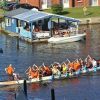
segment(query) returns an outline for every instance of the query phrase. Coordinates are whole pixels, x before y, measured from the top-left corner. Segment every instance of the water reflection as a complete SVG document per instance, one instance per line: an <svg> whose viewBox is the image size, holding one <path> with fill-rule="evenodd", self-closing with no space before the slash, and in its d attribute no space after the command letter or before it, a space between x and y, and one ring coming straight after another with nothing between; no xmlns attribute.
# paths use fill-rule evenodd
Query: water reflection
<svg viewBox="0 0 100 100"><path fill-rule="evenodd" d="M28 87L28 91L33 92L31 91L36 91L40 90L41 86L41 84L39 83L32 83L34 84L29 84Z"/></svg>
<svg viewBox="0 0 100 100"><path fill-rule="evenodd" d="M16 72L17 72L22 75L25 76L25 71L28 67L29 66L34 64L34 63L39 66L44 62L45 64L49 65L55 61L60 62L60 63L64 61L68 58L70 60L75 60L76 58L80 58L85 59L85 57L89 54L95 58L98 59L100 59L100 26L99 24L97 25L85 26L81 26L82 29L87 29L88 33L87 31L86 41L82 41L70 43L60 44L54 45L45 43L43 44L36 44L30 45L22 41L19 42L19 49L16 48L16 38L14 38L0 34L0 48L2 48L4 52L2 53L4 54L0 54L0 75L5 74L5 67L11 63L16 68ZM69 79L54 81L45 85L36 84L32 84L28 86L28 93L30 100L32 100L35 98L40 98L43 100L50 100L50 92L51 88L54 88L55 90L56 96L56 100L99 100L100 96L99 97L100 85L100 76L98 75L87 75L89 76L84 76L79 78ZM2 100L8 100L7 97L4 96L6 95L11 97L9 97L10 99L9 100L13 100L14 97L11 96L13 96L12 91L4 90L9 92L0 92L0 100L2 97Z"/></svg>
<svg viewBox="0 0 100 100"><path fill-rule="evenodd" d="M15 94L10 92L0 92L0 99L3 100L15 100Z"/></svg>

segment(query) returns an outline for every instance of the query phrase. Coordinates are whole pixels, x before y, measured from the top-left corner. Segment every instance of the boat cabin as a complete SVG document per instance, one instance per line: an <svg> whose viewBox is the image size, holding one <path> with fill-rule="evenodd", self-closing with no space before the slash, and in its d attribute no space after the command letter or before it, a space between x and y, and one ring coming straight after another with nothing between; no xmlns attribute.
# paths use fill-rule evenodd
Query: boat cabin
<svg viewBox="0 0 100 100"><path fill-rule="evenodd" d="M73 32L79 31L78 30L78 25L80 21L74 18L66 17L54 14L47 13L45 12L30 10L25 9L21 8L11 11L7 12L4 16L5 20L5 30L11 33L12 31L12 33L16 33L20 36L19 37L23 38L28 41L34 42L36 40L40 41L41 40L46 40L54 35L60 35L60 33L64 33L63 34L67 32L67 34L69 30Z"/></svg>

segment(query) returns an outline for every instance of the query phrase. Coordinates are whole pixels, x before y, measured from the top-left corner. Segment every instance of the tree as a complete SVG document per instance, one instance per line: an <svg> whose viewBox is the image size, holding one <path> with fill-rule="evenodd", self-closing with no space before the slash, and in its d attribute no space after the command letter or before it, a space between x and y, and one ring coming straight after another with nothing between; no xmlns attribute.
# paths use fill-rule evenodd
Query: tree
<svg viewBox="0 0 100 100"><path fill-rule="evenodd" d="M61 14L61 13L63 10L63 6L61 5L57 4L52 6L51 7L52 13L57 14Z"/></svg>

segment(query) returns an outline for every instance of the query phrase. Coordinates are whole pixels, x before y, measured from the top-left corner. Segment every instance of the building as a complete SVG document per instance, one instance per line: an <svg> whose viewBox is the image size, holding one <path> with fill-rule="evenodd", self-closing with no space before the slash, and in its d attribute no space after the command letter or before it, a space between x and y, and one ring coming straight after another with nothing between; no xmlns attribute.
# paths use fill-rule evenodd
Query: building
<svg viewBox="0 0 100 100"><path fill-rule="evenodd" d="M47 9L51 7L51 5L56 4L62 4L63 6L63 8L67 8L76 7L91 6L100 6L100 0L20 0L20 3L27 3L32 5L35 6L39 7L41 9Z"/></svg>
<svg viewBox="0 0 100 100"><path fill-rule="evenodd" d="M55 30L64 29L68 30L66 29L70 28L68 27L72 25L74 26L72 27L77 26L76 29L78 29L78 25L80 21L78 19L62 16L54 14L47 13L39 11L27 10L28 9L18 8L20 9L13 10L9 12L5 13L4 17L5 19L5 30L9 33L14 33L18 34L20 38L25 39L27 41L33 42L38 41L44 41L51 37L53 34ZM54 19L56 18L56 20L52 20Z"/></svg>

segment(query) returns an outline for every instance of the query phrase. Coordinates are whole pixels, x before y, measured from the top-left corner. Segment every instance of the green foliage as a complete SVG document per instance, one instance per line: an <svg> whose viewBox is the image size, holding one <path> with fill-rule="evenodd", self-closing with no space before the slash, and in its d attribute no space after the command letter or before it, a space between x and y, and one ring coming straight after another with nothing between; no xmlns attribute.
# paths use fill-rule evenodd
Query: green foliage
<svg viewBox="0 0 100 100"><path fill-rule="evenodd" d="M6 1L4 0L5 1L0 1L0 7L6 6Z"/></svg>
<svg viewBox="0 0 100 100"><path fill-rule="evenodd" d="M51 6L52 13L56 14L60 14L63 10L63 6L61 5L56 4L56 5Z"/></svg>

